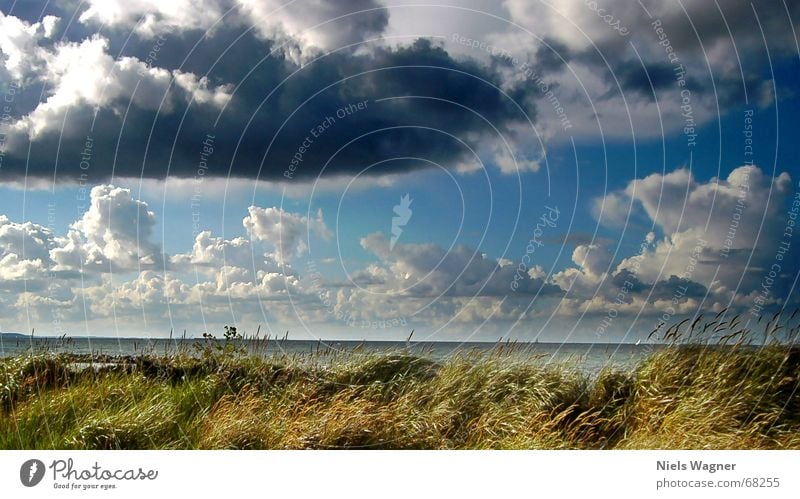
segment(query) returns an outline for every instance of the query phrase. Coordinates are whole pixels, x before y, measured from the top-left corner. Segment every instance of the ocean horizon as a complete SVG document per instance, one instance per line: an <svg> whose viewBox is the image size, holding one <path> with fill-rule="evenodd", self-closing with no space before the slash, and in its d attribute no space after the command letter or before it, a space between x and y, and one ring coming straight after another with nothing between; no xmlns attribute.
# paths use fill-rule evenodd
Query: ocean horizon
<svg viewBox="0 0 800 499"><path fill-rule="evenodd" d="M248 338L234 340L251 355L264 356L298 356L337 357L381 353L388 354L402 352L435 360L443 360L459 355L502 352L520 360L532 360L544 364L568 364L586 372L596 373L607 367L629 370L662 345L656 344L566 342L562 343L514 341L407 341L371 340L321 340ZM33 337L26 335L2 333L0 337L0 357L8 357L31 351L40 352L116 357L127 357L149 355L171 355L181 352L193 355L208 341L222 345L225 339L208 340L201 338L91 337Z"/></svg>

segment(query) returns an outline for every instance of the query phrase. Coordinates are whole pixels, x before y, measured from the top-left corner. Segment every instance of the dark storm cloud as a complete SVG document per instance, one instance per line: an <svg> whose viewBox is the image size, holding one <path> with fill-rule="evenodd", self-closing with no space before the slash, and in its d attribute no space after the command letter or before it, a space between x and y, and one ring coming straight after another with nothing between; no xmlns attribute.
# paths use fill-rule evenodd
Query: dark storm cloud
<svg viewBox="0 0 800 499"><path fill-rule="evenodd" d="M615 288L628 289L631 294L639 294L650 288L638 278L634 273L627 269L623 269L613 275L612 282Z"/></svg>
<svg viewBox="0 0 800 499"><path fill-rule="evenodd" d="M96 183L114 176L193 177L197 172L203 142L208 134L216 136L206 175L270 179L313 178L321 172L332 175L367 171L376 174L426 167L433 162L451 166L466 159L470 152L459 139L475 149L494 133L487 120L502 133L512 133L510 125L527 122L516 103L532 118L541 95L529 81L506 84L510 100L497 89L510 61L496 57L487 67L464 58L453 58L446 50L424 39L404 48L389 48L367 43L368 49L343 48L299 68L296 64L299 42L280 30L269 40L269 30L238 9L231 12L209 32L184 26L161 33L162 38L131 33L131 26L77 21L87 7L78 1L1 3L3 10L33 22L48 14L62 17L54 37L40 43L53 45L57 40L82 41L96 32L109 40L108 53L114 57L131 56L160 68L208 76L208 86L229 85L237 90L222 114L209 104L176 102L159 113L120 101L97 111L79 103L71 108L61 127L5 152L0 180L18 179L25 175L73 182L83 174ZM646 1L647 8L660 20L682 62L702 65L705 50L731 41L724 22L728 23L743 63L744 83L738 71L718 72L712 76L696 69L686 76L687 86L698 98L717 98L721 110L743 102L745 88L751 101L767 102L771 83L758 76L766 56L750 2L732 1L720 6L725 16L700 2L686 4L687 13ZM550 34L543 43L530 46L526 61L555 93L565 64L587 66L616 88L604 95L610 101L630 92L652 101L662 91L676 90L675 76L644 13L620 4L612 11L632 13L625 21L633 35L600 37L590 49L569 48ZM332 20L320 33L330 47L344 47L379 35L387 28L390 10L380 8L376 0L360 0L345 7L319 1L292 4L294 16L305 16L311 25ZM755 11L764 26L770 48L785 50L793 47L786 10L777 2L755 2ZM33 80L15 99L16 117L33 110L45 87ZM87 134L94 139L90 169L82 170L80 166ZM633 57L629 44L637 45L646 62ZM319 137L310 137L310 131L320 125L329 125ZM800 16L800 7L793 3L788 8L792 17ZM234 4L219 0L220 13ZM155 44L159 44L158 53L151 57ZM394 159L414 156L424 160ZM701 34L702 47L694 30Z"/></svg>
<svg viewBox="0 0 800 499"><path fill-rule="evenodd" d="M701 284L688 279L672 275L667 279L659 281L655 283L646 283L639 279L634 273L627 269L623 269L613 275L612 282L616 288L627 289L631 295L639 295L643 297L649 297L649 301L664 300L670 300L677 297L681 299L692 298L701 299L707 295L707 288Z"/></svg>
<svg viewBox="0 0 800 499"><path fill-rule="evenodd" d="M206 175L270 179L313 178L322 172L333 175L356 172L375 164L368 173L375 174L430 166L424 161L394 158L415 157L450 166L471 153L459 139L475 149L476 140L493 133L487 121L505 133L509 124L524 119L516 104L494 87L500 85L498 75L468 60L455 60L442 48L422 38L406 48L375 48L368 54L355 55L352 50L342 50L322 57L299 68L283 56L270 41L239 32L222 32L204 39L191 51L202 34L190 32L165 37L156 65L209 77L209 88L224 84L237 85L232 100L221 115L211 105L176 103L170 111L161 113L120 102L96 112L86 106L72 106L61 130L53 130L34 140L27 158L27 145L7 154L0 178L15 179L24 176L73 181L86 174L92 183L106 180L113 176L162 178L166 176L193 177L197 172L203 142L209 134L214 136L214 153L208 158ZM125 53L144 59L154 40L139 40L126 46ZM87 136L93 140L89 169L81 161ZM532 103L524 110L533 117Z"/></svg>
<svg viewBox="0 0 800 499"><path fill-rule="evenodd" d="M549 39L545 39L543 44L538 47L535 55L536 67L541 72L551 72L559 70L566 64L570 62L572 54L566 46L557 40Z"/></svg>
<svg viewBox="0 0 800 499"><path fill-rule="evenodd" d="M612 72L606 72L606 78L615 88L607 94L604 98L616 98L619 94L618 86L626 96L636 94L653 102L661 91L676 89L676 74L673 66L665 63L642 64L638 59L618 62ZM737 106L749 101L752 104L758 104L759 98L772 88L772 82L755 75L745 75L744 81L737 72L733 77L729 75L716 75L712 86L708 75L698 74L698 78L689 74L685 75L686 89L697 95L707 95L715 97L720 108L726 109L730 106Z"/></svg>
<svg viewBox="0 0 800 499"><path fill-rule="evenodd" d="M652 288L652 299L669 299L678 296L682 298L695 298L702 299L707 293L706 287L699 283L673 275L671 275L668 279L657 282Z"/></svg>
<svg viewBox="0 0 800 499"><path fill-rule="evenodd" d="M626 23L633 35L629 37L612 36L593 39L593 45L575 53L563 52L579 63L590 66L614 88L601 97L609 99L619 98L620 94L638 96L650 101L661 98L663 92L677 89L677 70L682 69L687 88L696 96L716 100L721 111L748 102L762 106L768 103L764 97L770 95L772 82L764 78L769 58L796 57L796 41L794 35L800 15L800 3L763 0L733 0L726 2L687 2L677 9L655 0L643 2L652 18L640 9L630 9L625 1L609 1L608 10L612 12L627 12ZM675 59L669 61L663 43L668 43ZM665 39L659 38L653 24L657 23Z"/></svg>
<svg viewBox="0 0 800 499"><path fill-rule="evenodd" d="M796 23L800 16L800 3L789 1L759 0L731 0L724 2L695 2L688 4L682 9L675 9L664 15L658 15L664 9L660 0L651 0L645 3L656 19L660 19L668 34L673 46L686 57L698 52L711 49L714 43L730 41L732 35L736 42L740 54L763 47L759 22L763 28L765 38L771 49L780 50L795 50L794 39L790 22Z"/></svg>
<svg viewBox="0 0 800 499"><path fill-rule="evenodd" d="M635 91L649 96L653 96L653 90L659 90L674 85L675 79L672 67L665 63L645 64L643 65L637 61L626 61L617 65L613 74L624 91Z"/></svg>

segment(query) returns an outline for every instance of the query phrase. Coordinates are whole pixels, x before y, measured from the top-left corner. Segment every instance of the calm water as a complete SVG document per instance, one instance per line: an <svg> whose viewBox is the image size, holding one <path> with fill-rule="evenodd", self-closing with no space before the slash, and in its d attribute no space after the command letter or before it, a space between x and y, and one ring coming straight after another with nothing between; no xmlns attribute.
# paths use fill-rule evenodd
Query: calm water
<svg viewBox="0 0 800 499"><path fill-rule="evenodd" d="M246 340L240 343L253 353L261 355L299 355L318 353L325 357L357 355L379 352L405 352L435 359L444 359L450 356L476 351L487 353L500 349L515 358L522 360L532 359L541 364L556 363L567 363L587 372L596 373L604 367L630 368L658 347L651 345L569 343L518 343L514 345L478 342L373 342L341 341L329 342L297 340L274 340L257 342ZM92 353L120 356L146 353L155 354L170 354L180 350L191 353L195 350L193 345L203 343L198 340L140 339L128 338L71 338L64 340L53 338L39 338L32 341L27 337L12 337L0 335L0 357L18 354L32 349L84 354Z"/></svg>

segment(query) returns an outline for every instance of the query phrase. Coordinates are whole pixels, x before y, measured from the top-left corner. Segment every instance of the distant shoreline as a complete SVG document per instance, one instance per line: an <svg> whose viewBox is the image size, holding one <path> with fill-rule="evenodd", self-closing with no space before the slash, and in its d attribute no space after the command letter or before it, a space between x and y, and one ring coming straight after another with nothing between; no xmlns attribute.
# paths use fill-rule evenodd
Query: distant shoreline
<svg viewBox="0 0 800 499"><path fill-rule="evenodd" d="M637 346L636 342L622 342L600 341L595 342L577 341L564 341L508 340L504 339L500 340L415 340L408 342L401 339L306 339L273 337L247 337L236 340L245 342L256 341L282 342L293 343L345 343L349 344L370 343L402 344L409 343L413 345L434 344L450 345L467 344L485 345L504 344L554 346L567 344L572 345L616 345ZM208 341L201 336L173 337L123 336L42 336L19 333L0 333L0 339L31 340L35 341L44 340L50 341L71 340L86 341L90 340L113 341L121 340L132 341L168 341L178 343L182 341ZM640 346L663 346L669 343L641 343ZM225 338L215 338L215 341L225 341Z"/></svg>

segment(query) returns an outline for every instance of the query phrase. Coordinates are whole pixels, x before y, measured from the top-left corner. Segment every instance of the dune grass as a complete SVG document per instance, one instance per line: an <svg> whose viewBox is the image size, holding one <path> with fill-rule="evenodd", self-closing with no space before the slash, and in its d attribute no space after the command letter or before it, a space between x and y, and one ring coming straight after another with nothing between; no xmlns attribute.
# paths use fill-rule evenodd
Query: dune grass
<svg viewBox="0 0 800 499"><path fill-rule="evenodd" d="M406 449L699 449L800 449L800 348L780 342L756 348L741 341L734 344L677 343L654 351L631 372L605 370L595 377L568 366L544 365L499 351L486 354L466 353L439 362L401 352L349 355L320 363L312 358L277 356L250 356L231 348L199 355L142 356L94 369L75 369L76 356L35 353L0 360L0 449L258 449L353 448Z"/></svg>

